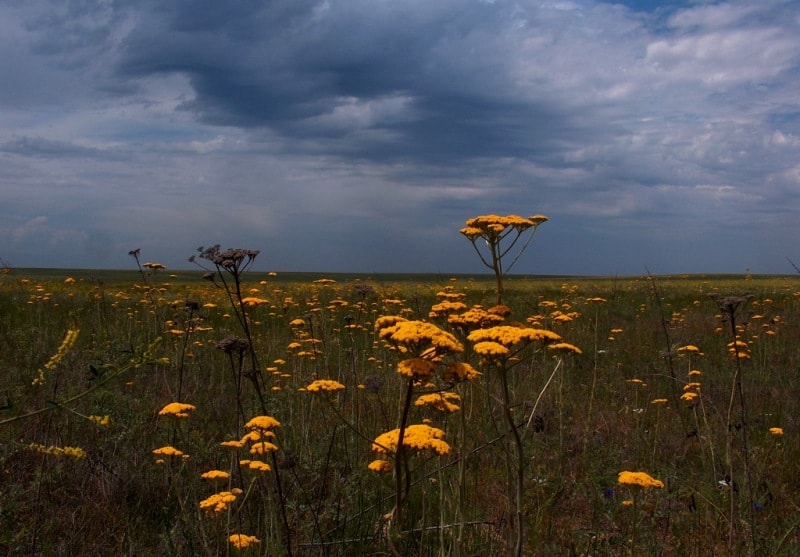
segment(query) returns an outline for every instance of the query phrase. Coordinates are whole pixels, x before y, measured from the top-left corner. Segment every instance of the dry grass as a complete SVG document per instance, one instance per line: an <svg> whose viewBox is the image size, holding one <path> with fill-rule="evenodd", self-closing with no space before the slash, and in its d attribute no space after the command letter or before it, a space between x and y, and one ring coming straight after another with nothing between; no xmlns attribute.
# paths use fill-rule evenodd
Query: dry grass
<svg viewBox="0 0 800 557"><path fill-rule="evenodd" d="M9 555L152 555L287 554L287 538L293 555L384 555L388 552L385 514L392 509L396 489L390 477L369 471L372 438L397 426L406 382L393 370L399 357L379 343L373 325L379 315L397 315L424 320L446 286L470 304L494 305L495 292L492 278L374 277L337 276L335 282L313 282L319 277L246 274L245 294L267 301L247 308L268 412L282 423L276 434L280 495L272 473L258 475L237 465L240 457L218 443L241 436L243 421L263 412L256 393L216 343L243 334L226 295L212 284L186 272L172 279L164 270L145 277L84 274L65 284L66 272L11 271L0 279L0 552ZM507 277L503 301L513 310L506 322L536 322L584 350L582 355L567 356L545 389L558 361L547 350L535 350L509 374L513 415L523 427L526 467L524 506L526 555L798 555L800 428L796 407L800 394L800 283L796 277L669 277L532 279ZM403 522L387 532L403 555L483 555L508 553L512 526L506 468L513 465L497 393L498 379L486 370L481 379L456 387L462 398L461 413L445 415L412 406L411 424L428 418L445 433L452 452L442 457L421 454L410 457L412 483ZM732 339L708 293L753 295L737 318L749 358L740 362L747 420L739 420L739 401L729 411L737 367L726 346ZM206 517L197 505L216 490L199 475L212 468L231 472L231 485L245 491L226 512ZM616 484L621 470L643 470L665 482L665 489L636 489ZM81 329L77 342L37 387L31 384L71 329ZM180 376L181 400L197 407L186 419L156 415L164 405L175 400ZM317 378L337 380L348 387L339 393L313 394L298 390ZM82 447L85 458L41 454L28 445ZM699 396L693 401L681 401L690 370L701 370ZM191 456L158 463L152 449L171 444ZM262 543L237 551L227 540L231 533L254 534ZM689 356L678 348L696 345L704 356ZM86 418L109 415L112 423L104 427ZM463 357L478 368L480 360L467 349ZM571 321L558 321L556 311L574 315ZM734 489L721 484L732 469ZM281 506L285 510L290 533L282 527ZM191 310L186 301L200 302L200 310Z"/></svg>

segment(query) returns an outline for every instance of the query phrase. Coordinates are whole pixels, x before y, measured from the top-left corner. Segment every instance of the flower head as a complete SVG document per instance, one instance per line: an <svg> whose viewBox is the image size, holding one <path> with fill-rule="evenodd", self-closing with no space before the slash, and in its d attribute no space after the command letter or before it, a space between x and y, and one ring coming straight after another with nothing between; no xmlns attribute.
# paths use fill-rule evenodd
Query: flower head
<svg viewBox="0 0 800 557"><path fill-rule="evenodd" d="M230 504L236 500L237 496L243 493L241 489L235 488L229 491L222 491L214 494L200 502L199 505L200 509L207 512L220 513L226 510Z"/></svg>
<svg viewBox="0 0 800 557"><path fill-rule="evenodd" d="M636 485L644 487L649 487L664 488L664 483L660 480L656 479L644 472L621 471L618 476L618 483L625 485Z"/></svg>
<svg viewBox="0 0 800 557"><path fill-rule="evenodd" d="M443 374L444 381L456 383L466 380L473 380L482 374L476 370L473 366L465 362L450 362L447 366Z"/></svg>
<svg viewBox="0 0 800 557"><path fill-rule="evenodd" d="M339 382L334 380L329 380L322 379L314 381L306 387L306 391L311 392L334 392L345 389L345 385Z"/></svg>
<svg viewBox="0 0 800 557"><path fill-rule="evenodd" d="M421 450L429 449L441 455L449 453L450 447L446 442L441 439L444 437L444 431L425 424L414 424L406 427L403 438L403 446ZM373 443L372 449L381 453L396 452L397 450L400 429L394 429L377 437Z"/></svg>
<svg viewBox="0 0 800 557"><path fill-rule="evenodd" d="M422 321L401 321L389 326L379 329L379 337L393 346L405 348L420 355L424 350L432 348L434 352L433 356L448 353L463 351L463 346L452 334L442 330L434 324Z"/></svg>
<svg viewBox="0 0 800 557"><path fill-rule="evenodd" d="M157 414L161 416L170 415L180 418L188 417L190 411L194 411L196 407L190 404L177 402L172 402L163 407Z"/></svg>
<svg viewBox="0 0 800 557"><path fill-rule="evenodd" d="M519 327L511 325L500 325L485 329L479 329L471 332L467 338L472 342L476 342L489 341L501 344L507 347L539 341L548 343L561 341L561 336L554 332L543 329L538 329L527 327Z"/></svg>
<svg viewBox="0 0 800 557"><path fill-rule="evenodd" d="M254 536L243 534L233 534L228 537L230 542L236 549L243 549L255 544L260 544L261 540Z"/></svg>
<svg viewBox="0 0 800 557"><path fill-rule="evenodd" d="M392 465L390 461L382 459L378 459L373 461L368 464L368 469L378 473L387 472L392 470Z"/></svg>
<svg viewBox="0 0 800 557"><path fill-rule="evenodd" d="M397 366L397 373L412 378L426 378L430 377L436 368L436 364L426 359L419 357L401 360Z"/></svg>
<svg viewBox="0 0 800 557"><path fill-rule="evenodd" d="M245 424L245 428L250 429L255 429L268 430L274 427L280 427L280 422L271 416L261 415L253 418Z"/></svg>
<svg viewBox="0 0 800 557"><path fill-rule="evenodd" d="M159 448L152 451L153 454L163 456L182 457L187 456L183 452L171 446L165 446L160 448Z"/></svg>
<svg viewBox="0 0 800 557"><path fill-rule="evenodd" d="M438 392L434 393L424 394L418 397L414 404L417 406L428 406L442 412L452 413L460 410L460 406L458 404L462 398L457 393L453 392Z"/></svg>
<svg viewBox="0 0 800 557"><path fill-rule="evenodd" d="M227 471L216 470L211 470L201 474L201 478L213 481L224 481L230 479L230 475Z"/></svg>

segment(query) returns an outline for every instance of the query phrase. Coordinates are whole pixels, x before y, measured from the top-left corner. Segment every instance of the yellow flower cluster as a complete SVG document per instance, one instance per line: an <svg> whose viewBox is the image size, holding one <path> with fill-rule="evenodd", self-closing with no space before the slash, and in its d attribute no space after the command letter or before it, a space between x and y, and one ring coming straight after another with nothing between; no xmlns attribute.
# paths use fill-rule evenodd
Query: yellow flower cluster
<svg viewBox="0 0 800 557"><path fill-rule="evenodd" d="M490 236L498 236L508 228L515 229L521 231L537 226L548 220L544 215L535 215L527 218L516 215L509 215L503 216L491 214L479 216L466 220L466 227L460 230L461 234L473 240L479 237Z"/></svg>
<svg viewBox="0 0 800 557"><path fill-rule="evenodd" d="M412 378L428 378L432 375L436 368L436 364L427 359L416 357L418 358L411 358L400 361L397 366L397 373Z"/></svg>
<svg viewBox="0 0 800 557"><path fill-rule="evenodd" d="M749 346L746 342L737 339L737 340L727 344L728 350L731 355L740 359L749 359L750 355L747 350L748 350Z"/></svg>
<svg viewBox="0 0 800 557"><path fill-rule="evenodd" d="M314 381L306 387L306 391L311 392L334 392L345 389L345 385L339 382L334 380L329 380L322 379Z"/></svg>
<svg viewBox="0 0 800 557"><path fill-rule="evenodd" d="M549 342L557 342L561 340L561 336L554 332L548 330L525 327L520 327L509 325L501 325L485 329L479 329L471 332L467 337L469 341L477 343L486 341L498 343L504 346L508 347L523 343L528 343L538 341Z"/></svg>
<svg viewBox="0 0 800 557"><path fill-rule="evenodd" d="M77 459L81 459L86 457L86 453L82 448L67 446L47 446L35 443L30 443L27 448L39 453L56 456L62 456L71 457Z"/></svg>
<svg viewBox="0 0 800 557"><path fill-rule="evenodd" d="M249 451L252 454L266 454L278 450L278 446L264 439L275 439L275 434L270 429L280 427L280 422L271 416L261 415L253 418L244 425L248 431L240 440L228 440L220 443L222 446L235 449L241 449L245 447L247 443L251 443ZM248 461L240 461L240 465L246 465L255 470L264 471L270 471L269 466L259 461Z"/></svg>
<svg viewBox="0 0 800 557"><path fill-rule="evenodd" d="M433 305L429 313L429 317L434 318L440 317L467 309L467 305L460 301L446 300Z"/></svg>
<svg viewBox="0 0 800 557"><path fill-rule="evenodd" d="M503 316L484 309L480 306L476 305L464 312L459 314L453 314L448 316L448 323L453 326L467 329L471 329L496 325L503 322L505 320Z"/></svg>
<svg viewBox="0 0 800 557"><path fill-rule="evenodd" d="M241 301L242 305L249 306L256 306L265 304L269 304L269 300L253 296L248 297L244 297Z"/></svg>
<svg viewBox="0 0 800 557"><path fill-rule="evenodd" d="M399 321L392 325L378 329L380 338L394 346L402 346L410 350L420 350L427 346L432 346L438 354L463 351L463 345L451 334L430 323L422 321Z"/></svg>
<svg viewBox="0 0 800 557"><path fill-rule="evenodd" d="M189 458L186 454L172 446L165 446L160 448L159 448L152 451L154 455L163 456L178 457Z"/></svg>
<svg viewBox="0 0 800 557"><path fill-rule="evenodd" d="M491 358L494 357L504 357L510 354L510 350L501 344L491 341L477 342L473 347L474 352L482 356Z"/></svg>
<svg viewBox="0 0 800 557"><path fill-rule="evenodd" d="M207 512L219 513L224 512L235 499L244 492L238 488L234 488L229 491L222 491L214 494L200 502L199 505L200 509Z"/></svg>
<svg viewBox="0 0 800 557"><path fill-rule="evenodd" d="M445 382L455 383L467 380L473 380L482 374L476 370L473 366L465 362L450 362L447 366L443 374L443 378Z"/></svg>
<svg viewBox="0 0 800 557"><path fill-rule="evenodd" d="M252 454L264 454L278 450L277 445L267 441L260 441L251 445L250 452Z"/></svg>
<svg viewBox="0 0 800 557"><path fill-rule="evenodd" d="M444 437L444 431L424 424L414 424L406 427L403 438L403 446L419 450L425 450L430 449L440 455L444 455L450 452L450 445L441 439ZM397 450L400 428L381 434L375 439L372 446L373 450L381 453L396 452Z"/></svg>
<svg viewBox="0 0 800 557"><path fill-rule="evenodd" d="M216 470L211 470L201 474L201 478L210 480L215 481L221 481L230 479L230 475L227 471Z"/></svg>
<svg viewBox="0 0 800 557"><path fill-rule="evenodd" d="M271 466L269 464L259 460L248 460L244 459L239 461L240 466L245 466L250 469L255 471L262 472L268 472L272 470Z"/></svg>
<svg viewBox="0 0 800 557"><path fill-rule="evenodd" d="M644 487L649 487L664 488L664 483L660 480L656 479L644 472L621 471L618 476L618 483L625 485L636 485Z"/></svg>
<svg viewBox="0 0 800 557"><path fill-rule="evenodd" d="M384 472L388 472L392 470L392 465L390 461L381 459L378 459L373 461L368 464L368 469L372 471L380 473Z"/></svg>
<svg viewBox="0 0 800 557"><path fill-rule="evenodd" d="M582 350L579 348L569 343L564 342L561 342L548 345L548 349L555 351L564 352L571 352L577 354L582 354Z"/></svg>
<svg viewBox="0 0 800 557"><path fill-rule="evenodd" d="M109 415L100 416L98 415L91 415L86 418L92 422L99 426L105 427L109 427L111 424L111 419Z"/></svg>
<svg viewBox="0 0 800 557"><path fill-rule="evenodd" d="M456 403L459 403L461 399L457 393L448 391L446 392L430 393L419 396L415 402L415 406L428 406L442 412L452 413L460 410L460 406Z"/></svg>
<svg viewBox="0 0 800 557"><path fill-rule="evenodd" d="M190 411L194 411L196 407L190 404L177 402L172 402L163 407L157 414L161 416L170 415L180 418L184 418L188 417Z"/></svg>
<svg viewBox="0 0 800 557"><path fill-rule="evenodd" d="M255 544L260 544L261 540L254 536L243 534L233 534L228 537L230 542L236 549L243 549Z"/></svg>
<svg viewBox="0 0 800 557"><path fill-rule="evenodd" d="M43 367L38 370L37 376L32 383L34 386L43 384L45 380L45 376L46 372L52 371L66 356L69 351L75 344L79 335L80 331L79 329L69 329L56 352Z"/></svg>
<svg viewBox="0 0 800 557"><path fill-rule="evenodd" d="M245 424L245 428L248 429L269 430L275 427L280 427L280 422L271 416L261 415L253 418Z"/></svg>

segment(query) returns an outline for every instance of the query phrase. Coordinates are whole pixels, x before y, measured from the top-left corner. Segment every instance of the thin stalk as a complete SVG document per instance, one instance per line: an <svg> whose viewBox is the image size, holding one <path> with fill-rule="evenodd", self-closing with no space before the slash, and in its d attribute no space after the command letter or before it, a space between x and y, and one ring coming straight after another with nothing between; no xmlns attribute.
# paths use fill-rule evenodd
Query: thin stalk
<svg viewBox="0 0 800 557"><path fill-rule="evenodd" d="M522 499L524 484L524 453L522 439L517 428L511 411L507 372L506 366L501 366L500 372L503 400L503 411L513 439L516 449L517 456L516 469L516 484L514 502L514 509L515 515L514 519L516 532L514 556L518 557L522 556L524 533L523 529L524 527L522 507Z"/></svg>

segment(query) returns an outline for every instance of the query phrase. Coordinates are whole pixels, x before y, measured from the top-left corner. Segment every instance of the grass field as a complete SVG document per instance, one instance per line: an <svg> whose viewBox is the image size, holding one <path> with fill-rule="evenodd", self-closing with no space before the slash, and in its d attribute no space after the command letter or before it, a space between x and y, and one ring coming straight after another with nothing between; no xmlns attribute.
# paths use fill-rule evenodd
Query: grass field
<svg viewBox="0 0 800 557"><path fill-rule="evenodd" d="M5 269L0 285L0 555L508 555L800 555L800 413L800 276L506 277L503 307L495 307L495 281L489 276L271 274L251 271L202 279L202 272L146 268L146 272L120 271Z"/></svg>

